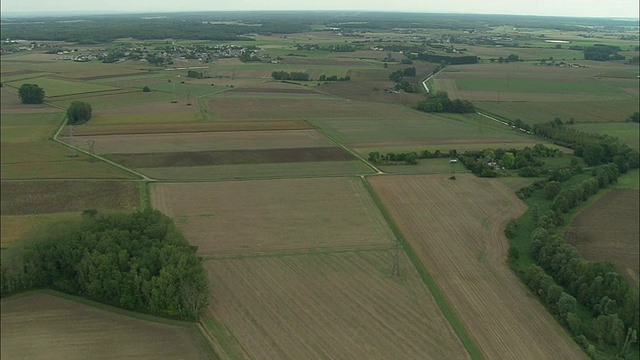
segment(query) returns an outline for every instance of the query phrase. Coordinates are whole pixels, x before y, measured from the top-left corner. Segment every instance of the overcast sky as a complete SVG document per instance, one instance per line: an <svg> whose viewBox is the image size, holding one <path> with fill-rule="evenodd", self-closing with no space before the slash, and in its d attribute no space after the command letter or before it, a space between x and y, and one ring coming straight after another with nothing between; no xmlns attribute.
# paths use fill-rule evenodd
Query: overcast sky
<svg viewBox="0 0 640 360"><path fill-rule="evenodd" d="M97 11L120 12L158 12L203 11L256 10L362 10L385 11L474 13L497 14L550 15L567 16L639 18L639 0L437 0L404 0L400 1L384 0L191 0L184 1L148 0L112 0L100 1L78 0L1 0L0 5L2 12L78 11L83 12Z"/></svg>

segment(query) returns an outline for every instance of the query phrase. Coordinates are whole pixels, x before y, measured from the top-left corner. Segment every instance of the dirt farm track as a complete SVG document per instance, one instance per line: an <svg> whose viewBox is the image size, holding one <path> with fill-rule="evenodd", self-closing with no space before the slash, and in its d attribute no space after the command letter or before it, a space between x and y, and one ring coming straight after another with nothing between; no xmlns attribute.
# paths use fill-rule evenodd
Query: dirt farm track
<svg viewBox="0 0 640 360"><path fill-rule="evenodd" d="M406 238L418 255L486 357L490 359L580 359L586 357L541 304L523 286L505 264L507 244L502 232L507 221L520 215L525 209L525 205L505 186L498 180L479 179L470 174L463 174L453 181L444 175L399 176L372 177L370 181Z"/></svg>

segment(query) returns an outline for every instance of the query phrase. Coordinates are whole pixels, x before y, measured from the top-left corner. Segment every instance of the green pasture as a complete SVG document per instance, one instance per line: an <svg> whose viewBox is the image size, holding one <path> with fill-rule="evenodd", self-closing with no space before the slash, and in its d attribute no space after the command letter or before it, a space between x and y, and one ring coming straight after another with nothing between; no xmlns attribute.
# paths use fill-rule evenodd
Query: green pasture
<svg viewBox="0 0 640 360"><path fill-rule="evenodd" d="M182 83L182 81L188 81L188 78L181 79L181 78L174 79L170 82L168 81L162 82L157 82L149 84L149 88L153 91L165 92L173 94L175 93L177 97L186 99L187 94L190 94L192 101L195 101L195 97L215 93L227 88L218 86L218 87L209 85L199 84Z"/></svg>
<svg viewBox="0 0 640 360"><path fill-rule="evenodd" d="M640 150L640 126L638 123L628 122L618 122L614 123L584 123L571 125L571 127L581 131L593 133L604 134L619 138L624 143L633 149Z"/></svg>
<svg viewBox="0 0 640 360"><path fill-rule="evenodd" d="M169 92L150 92L146 93L140 90L124 93L92 94L84 94L80 96L72 98L59 99L52 101L53 104L59 106L67 108L73 100L81 100L90 103L94 110L99 109L144 104L156 102L165 102L169 103L175 97ZM180 102L184 102L187 98L183 95L177 97Z"/></svg>
<svg viewBox="0 0 640 360"><path fill-rule="evenodd" d="M174 74L168 74L168 72L150 72L149 74L145 74L129 75L124 74L121 76L108 77L100 79L87 80L93 83L106 84L118 87L127 86L127 83L136 80L136 84L137 83L144 79L148 79L154 82L160 81L161 79L169 77Z"/></svg>
<svg viewBox="0 0 640 360"><path fill-rule="evenodd" d="M33 179L55 179L66 178L89 179L132 179L137 177L104 162L98 161L92 162L87 155L77 153L78 157L69 157L71 153L67 147L51 141L43 142L7 144L1 144L1 160L0 171L2 180Z"/></svg>
<svg viewBox="0 0 640 360"><path fill-rule="evenodd" d="M64 116L62 113L45 113L41 114L3 114L0 118L0 129L1 143L17 143L45 141L54 133Z"/></svg>
<svg viewBox="0 0 640 360"><path fill-rule="evenodd" d="M623 174L618 178L618 182L612 186L615 188L638 189L640 188L640 169L630 169L627 173Z"/></svg>
<svg viewBox="0 0 640 360"><path fill-rule="evenodd" d="M509 79L485 79L459 78L455 80L456 85L460 91L481 91L504 92L546 93L564 93L587 94L602 94L603 92L612 93L620 93L620 91L607 85L595 82L571 82L563 81L541 80Z"/></svg>
<svg viewBox="0 0 640 360"><path fill-rule="evenodd" d="M136 170L150 177L167 180L210 180L214 181L229 180L263 179L337 176L350 176L368 174L372 174L373 170L361 161L325 161L322 162L282 163L239 165L223 165L190 167L142 168Z"/></svg>
<svg viewBox="0 0 640 360"><path fill-rule="evenodd" d="M503 142L510 140L521 143L526 137L513 131L510 127L499 124L488 119L482 119L478 116L450 115L446 117L420 113L416 111L412 116L401 116L385 118L370 118L366 117L338 119L315 119L310 122L318 127L340 142L357 146L366 143L365 147L371 147L378 143L383 146L395 146L425 144L423 146L470 142L475 143L484 143L488 141Z"/></svg>
<svg viewBox="0 0 640 360"><path fill-rule="evenodd" d="M20 74L12 75L1 75L0 78L3 83L8 83L21 81L21 80L26 82L26 81L30 79L39 78L45 76L52 75L52 73L44 72L31 72L29 73Z"/></svg>
<svg viewBox="0 0 640 360"><path fill-rule="evenodd" d="M567 44L563 44L566 48L559 49L546 47L540 44L531 44L530 47L508 47L464 45L460 46L467 49L466 54L475 55L479 57L483 62L488 62L491 57L497 59L500 57L507 58L510 54L515 54L522 60L527 61L544 59L548 60L552 58L556 60L573 61L573 59L580 60L584 58L583 51L569 50Z"/></svg>
<svg viewBox="0 0 640 360"><path fill-rule="evenodd" d="M96 115L88 122L82 126L90 127L93 126L101 126L127 124L140 124L163 123L181 123L203 121L200 112L163 112L165 113L147 112L149 113L127 114L100 114ZM187 105L177 103L175 107L183 107Z"/></svg>
<svg viewBox="0 0 640 360"><path fill-rule="evenodd" d="M44 77L37 78L34 78L27 81L21 80L22 81L11 82L7 84L18 89L22 84L29 83L36 84L44 89L46 96L50 98L53 97L89 93L117 90L115 87L108 86L85 82L64 80L56 78Z"/></svg>
<svg viewBox="0 0 640 360"><path fill-rule="evenodd" d="M535 101L527 102L513 101L515 102L481 101L474 101L474 105L481 111L494 115L507 120L512 120L520 119L530 125L552 121L557 117L566 122L573 118L576 122L601 122L605 123L625 121L633 112L638 111L638 99L618 100L607 100L603 99L602 101L594 101L586 102L582 101L568 102L539 102Z"/></svg>
<svg viewBox="0 0 640 360"><path fill-rule="evenodd" d="M451 150L455 150L459 153L463 153L466 151L476 151L480 150L501 148L510 149L523 149L526 147L532 147L538 143L543 143L542 141L536 141L536 139L531 139L531 142L502 142L470 143L454 144L456 143L440 144L412 145L398 146L361 147L352 149L363 157L367 159L370 152L380 152L381 154L414 152L419 153L425 150L427 150L433 153L438 150L442 153L447 153ZM544 146L563 149L555 145L545 143Z"/></svg>

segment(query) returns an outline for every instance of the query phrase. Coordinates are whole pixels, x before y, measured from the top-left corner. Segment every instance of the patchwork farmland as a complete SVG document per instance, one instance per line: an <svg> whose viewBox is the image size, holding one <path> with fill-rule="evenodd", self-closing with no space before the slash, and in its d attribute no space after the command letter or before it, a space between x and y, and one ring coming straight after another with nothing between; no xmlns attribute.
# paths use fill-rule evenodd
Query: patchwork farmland
<svg viewBox="0 0 640 360"><path fill-rule="evenodd" d="M113 356L125 358L320 359L496 359L587 358L587 354L516 277L507 264L506 222L527 210L514 191L543 178L518 178L516 170L500 169L501 179L477 178L459 163L455 182L449 178L453 169L449 158L420 159L417 165L369 163L369 153L483 151L488 157L495 148L521 149L539 144L560 149L565 156L542 159L555 167L572 167L572 151L479 114L427 113L416 110L416 102L427 98L420 83L428 77L431 91L447 91L451 98L470 99L480 112L503 121L521 120L532 125L560 118L578 130L614 135L637 150L638 126L627 120L638 108L638 69L624 61L585 61L581 50L553 47L538 35L561 35L580 46L600 42L625 46L621 53L633 60L635 42L607 32L599 40L582 38L577 32L496 25L475 31L415 27L423 20L411 20L404 30L372 18L366 21L324 22L295 33L259 33L268 23L223 20L199 24L201 30L221 24L244 27L250 32L231 40L146 39L122 38L101 45L46 41L46 47L115 54L124 49L130 54L114 62L62 60L59 53L37 49L1 55L1 243L3 260L46 227L92 215L92 208L102 213L156 209L171 217L201 260L208 277L210 301L195 324L160 320L44 290L2 300L2 357L12 358ZM588 242L590 234L604 231L593 221L623 202L625 215L637 210L637 192L612 194L576 219L573 239L586 258L606 253L637 282L637 268L625 254L637 254L636 234L617 234L615 245ZM505 36L526 36L526 47L460 44L451 39ZM65 111L73 101L89 102L94 112L86 124L65 126ZM17 89L24 83L36 83L46 91L44 104L21 104ZM477 54L479 63L452 66L419 58L426 52L456 58ZM275 81L272 72L305 72L311 79ZM574 66L540 65L548 57L571 59ZM633 225L638 219L611 215L605 219ZM524 61L498 62L496 58L513 54ZM167 59L160 67L152 63L151 53ZM398 70L407 84L391 79ZM416 91L401 88L415 84Z"/></svg>

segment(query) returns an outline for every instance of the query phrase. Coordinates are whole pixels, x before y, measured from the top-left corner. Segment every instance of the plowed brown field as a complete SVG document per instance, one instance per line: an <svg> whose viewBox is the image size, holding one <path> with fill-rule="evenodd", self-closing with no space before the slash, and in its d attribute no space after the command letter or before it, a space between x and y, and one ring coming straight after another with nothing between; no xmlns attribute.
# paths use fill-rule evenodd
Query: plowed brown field
<svg viewBox="0 0 640 360"><path fill-rule="evenodd" d="M208 269L213 300L205 317L215 316L234 337L228 343L232 357L260 359L469 359L465 349L440 312L431 295L406 257L400 257L401 277L390 276L392 251L382 251L207 261L205 265Z"/></svg>
<svg viewBox="0 0 640 360"><path fill-rule="evenodd" d="M350 249L377 246L392 246L393 235L358 178L326 178L322 179L269 180L216 183L174 183L152 184L151 195L153 207L174 218L178 226L193 245L197 245L200 255L220 255L274 252L298 252L313 249Z"/></svg>
<svg viewBox="0 0 640 360"><path fill-rule="evenodd" d="M531 296L506 265L507 242L503 235L503 228L508 220L521 214L526 206L505 186L498 180L479 179L471 175L461 174L455 182L442 175L410 176L388 176L372 177L370 182L378 193L408 241L422 261L487 358L492 359L577 359L586 357L579 348L539 302Z"/></svg>

